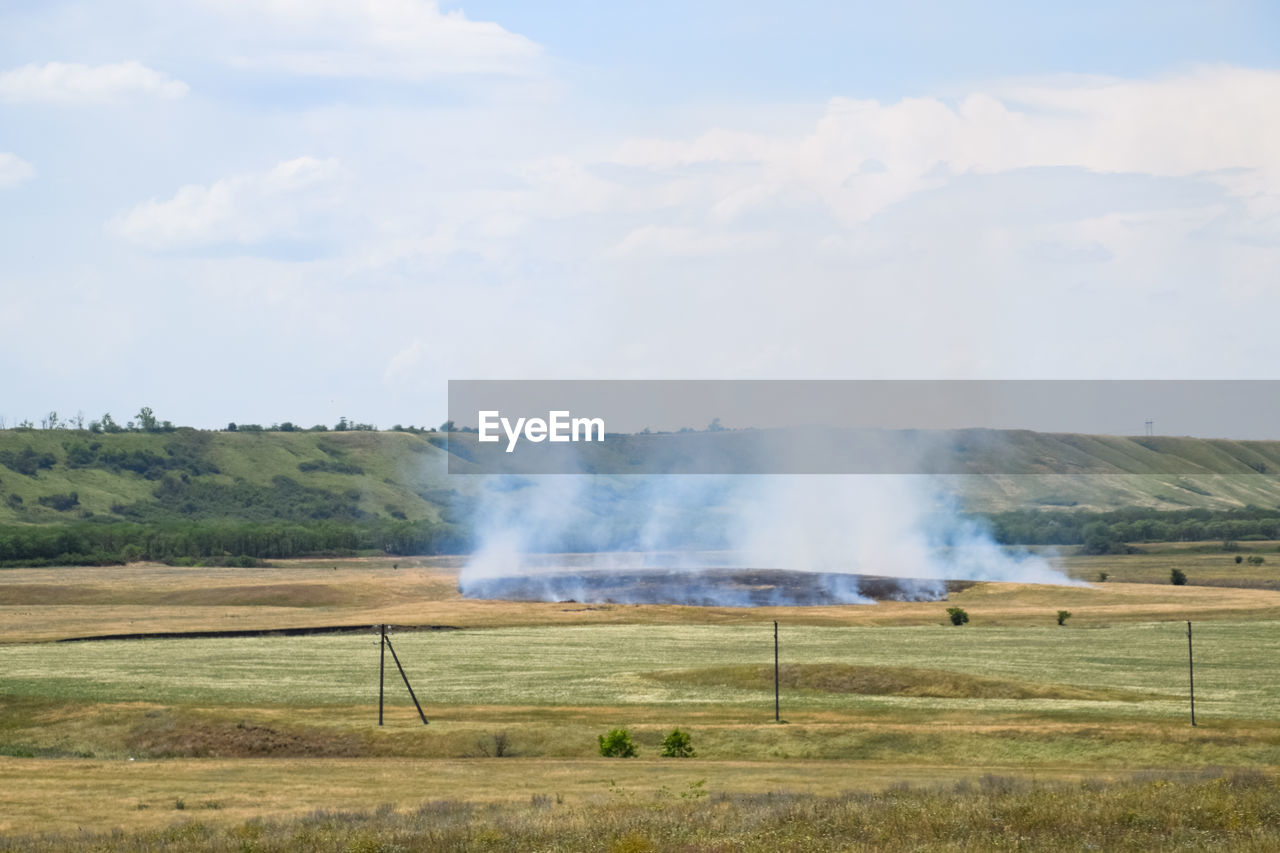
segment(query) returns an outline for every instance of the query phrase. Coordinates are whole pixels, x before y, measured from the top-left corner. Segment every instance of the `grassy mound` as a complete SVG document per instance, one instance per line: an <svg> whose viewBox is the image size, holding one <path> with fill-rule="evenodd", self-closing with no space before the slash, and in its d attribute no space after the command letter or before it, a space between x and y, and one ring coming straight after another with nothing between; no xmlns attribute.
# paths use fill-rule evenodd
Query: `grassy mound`
<svg viewBox="0 0 1280 853"><path fill-rule="evenodd" d="M152 710L133 725L126 738L126 747L132 754L151 757L210 757L233 758L264 757L351 757L365 754L366 750L361 738L349 732L339 732L308 726L281 727L243 721L235 722L175 713L165 710Z"/></svg>

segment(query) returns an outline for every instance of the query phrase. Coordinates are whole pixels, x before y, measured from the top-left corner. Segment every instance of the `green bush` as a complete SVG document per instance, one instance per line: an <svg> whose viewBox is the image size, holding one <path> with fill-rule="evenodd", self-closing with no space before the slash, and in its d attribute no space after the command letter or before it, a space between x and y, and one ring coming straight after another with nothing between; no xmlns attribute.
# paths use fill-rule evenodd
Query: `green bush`
<svg viewBox="0 0 1280 853"><path fill-rule="evenodd" d="M1064 610L1057 610L1057 624L1061 626L1065 624L1066 620L1072 615L1070 611Z"/></svg>
<svg viewBox="0 0 1280 853"><path fill-rule="evenodd" d="M1259 555L1253 554L1255 555L1251 555L1247 558L1247 562L1251 565L1256 566L1262 565L1266 559Z"/></svg>
<svg viewBox="0 0 1280 853"><path fill-rule="evenodd" d="M56 458L49 452L38 453L28 444L21 452L4 451L0 452L0 464L5 466L16 472L35 478L39 470L52 468L56 463Z"/></svg>
<svg viewBox="0 0 1280 853"><path fill-rule="evenodd" d="M1243 561L1243 555L1237 554L1234 559L1235 564L1241 564Z"/></svg>
<svg viewBox="0 0 1280 853"><path fill-rule="evenodd" d="M963 608L956 606L948 607L946 611L949 616L952 624L956 626L960 626L969 622L969 616Z"/></svg>
<svg viewBox="0 0 1280 853"><path fill-rule="evenodd" d="M680 758L694 757L696 753L692 747L690 734L677 729L672 730L664 739L662 743L662 756Z"/></svg>
<svg viewBox="0 0 1280 853"><path fill-rule="evenodd" d="M1098 582L1106 582L1109 577L1109 573L1105 571L1100 571L1097 578Z"/></svg>
<svg viewBox="0 0 1280 853"><path fill-rule="evenodd" d="M624 758L635 757L637 753L628 731L624 728L619 728L610 731L607 735L598 735L598 742L600 754L605 757L615 757Z"/></svg>
<svg viewBox="0 0 1280 853"><path fill-rule="evenodd" d="M1184 572L1176 568L1171 570L1170 580L1173 585L1187 585L1187 577Z"/></svg>
<svg viewBox="0 0 1280 853"><path fill-rule="evenodd" d="M63 512L78 506L79 502L77 492L72 492L68 494L55 494L38 497L37 501L40 505L52 508L58 511Z"/></svg>

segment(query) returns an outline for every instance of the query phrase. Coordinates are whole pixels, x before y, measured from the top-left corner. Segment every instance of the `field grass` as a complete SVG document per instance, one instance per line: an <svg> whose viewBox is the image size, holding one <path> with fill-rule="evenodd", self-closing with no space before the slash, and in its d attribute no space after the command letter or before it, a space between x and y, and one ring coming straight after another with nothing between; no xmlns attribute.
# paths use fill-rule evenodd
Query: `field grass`
<svg viewBox="0 0 1280 853"><path fill-rule="evenodd" d="M1280 844L1280 797L1274 777L1256 773L1148 775L1122 781L1033 782L992 775L952 782L936 776L924 785L904 781L872 794L855 773L842 793L817 795L773 790L746 793L721 789L716 778L656 773L643 792L597 775L592 793L579 793L577 783L544 766L548 783L568 782L573 792L531 793L523 803L428 798L408 807L396 805L397 789L422 787L420 777L390 778L382 766L357 768L359 782L344 774L334 781L352 807L276 817L268 820L226 820L238 794L224 800L144 793L134 806L144 817L132 832L102 833L66 830L59 834L8 838L6 850L43 851L83 847L101 851L170 850L244 851L325 850L602 850L617 853L664 850L712 851L841 850L1060 850L1066 848L1142 851L1160 849L1270 851ZM733 782L765 776L768 782L784 781L762 766L733 766ZM274 799L276 781L288 785L311 768L295 768L287 779L263 778L256 789ZM383 793L391 797L375 807L355 805ZM454 780L446 767L440 787L446 789ZM91 773L100 786L109 780Z"/></svg>
<svg viewBox="0 0 1280 853"><path fill-rule="evenodd" d="M749 799L784 790L808 799L777 799L820 830L811 849L837 848L836 837L857 838L851 816L891 818L905 801L949 815L953 834L981 850L1005 831L975 817L995 807L978 780L987 773L1053 785L1039 794L1017 781L1000 809L1024 803L1023 847L1047 850L1052 831L1086 833L1073 816L1047 814L1049 802L1096 810L1096 798L1132 804L1094 837L1139 850L1169 842L1264 850L1272 837L1248 821L1276 813L1272 787L1173 779L1177 799L1122 781L1135 770L1245 768L1275 775L1280 762L1280 591L1113 581L1081 588L979 583L952 596L973 618L967 627L950 626L940 601L817 608L698 608L470 601L456 594L457 559L297 561L269 569L188 569L148 566L0 571L0 846L59 847L40 833L123 827L122 837L76 836L83 847L238 850L245 833L279 850L326 825L331 848L421 843L423 803L459 817L439 847L475 845L484 827L504 826L492 849L551 846L547 820L562 828L561 848L591 849L577 833L595 821L622 850L764 845L735 834L728 816L775 801ZM376 726L378 645L372 633L55 643L52 639L99 634L385 622L462 630L401 630L392 637L431 723L421 726L393 667L387 671L387 726ZM1101 569L1136 582L1163 564L1237 567L1229 555L1188 552L1069 560L1079 577ZM1201 830L1176 804L1220 796L1238 802L1240 822ZM642 758L626 761L598 756L595 736L619 725L631 729ZM1187 721L1185 621L1196 620L1197 728ZM677 726L692 733L697 759L657 759L663 736ZM773 723L773 623L780 621L783 725ZM885 791L900 782L923 788L911 800L846 798L845 791ZM782 810L762 838L801 848ZM941 823L916 838L921 848L946 847ZM341 819L305 816L314 809L367 810ZM1118 781L1105 796L1079 782ZM681 834L679 817L707 834ZM1059 608L1075 614L1061 627L1053 618ZM492 758L500 736L511 758ZM1269 563L1239 575L1257 581ZM176 821L200 821L164 835Z"/></svg>
<svg viewBox="0 0 1280 853"><path fill-rule="evenodd" d="M264 630L306 626L395 624L465 628L554 625L662 624L747 624L779 619L795 624L838 626L940 625L946 623L945 606L926 602L883 602L873 605L791 608L718 608L463 600L456 588L460 557L376 558L280 561L271 569L169 567L152 563L127 566L0 570L0 644L106 635L188 631ZM1280 619L1280 590L1262 589L1280 573L1280 559L1260 566L1236 565L1231 554L1207 554L1188 550L1167 554L1055 558L1068 574L1090 581L1106 570L1110 581L1077 588L982 583L950 596L979 620L973 625L1053 625L1057 609L1071 610L1073 627L1097 627L1128 622L1187 619ZM1167 584L1170 567L1183 567L1191 585L1177 588Z"/></svg>
<svg viewBox="0 0 1280 853"><path fill-rule="evenodd" d="M772 664L772 624L748 625L640 625L539 627L396 634L394 644L410 673L433 703L444 705L564 705L617 705L758 704L765 684L725 683L716 673L725 666ZM362 704L370 700L371 669L378 660L377 640L371 634L181 640L177 639L0 646L6 696L63 701L126 702L141 699L165 704L318 706ZM784 625L781 657L790 664L860 665L933 669L990 679L1139 693L1146 698L1141 704L1117 699L1107 713L1154 715L1179 712L1187 666L1184 622L1121 624L1105 629L929 626L871 629ZM1280 622L1204 622L1196 635L1203 713L1250 719L1280 719ZM819 688L796 690L790 706L827 710L868 704L894 706L902 697L875 698ZM984 703L1019 702L1024 710L1060 708L1065 699L1010 699L984 694ZM711 672L703 679L671 679L670 672ZM913 704L933 702L930 697L909 696Z"/></svg>
<svg viewBox="0 0 1280 853"><path fill-rule="evenodd" d="M1177 568L1185 573L1190 585L1280 590L1280 548L1275 541L1243 543L1238 554L1246 559L1250 556L1263 557L1264 563L1255 566L1247 562L1236 563L1237 552L1222 551L1220 543L1157 543L1141 547L1149 553L1114 556L1074 556L1063 558L1060 562L1067 573L1082 580L1095 581L1100 571L1108 572L1110 582L1169 584L1171 570Z"/></svg>

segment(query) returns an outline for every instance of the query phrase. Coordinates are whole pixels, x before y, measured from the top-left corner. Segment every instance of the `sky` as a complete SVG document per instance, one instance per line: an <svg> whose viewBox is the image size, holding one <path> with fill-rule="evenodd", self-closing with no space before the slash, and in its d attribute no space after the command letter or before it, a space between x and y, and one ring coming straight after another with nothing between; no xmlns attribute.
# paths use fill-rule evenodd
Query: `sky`
<svg viewBox="0 0 1280 853"><path fill-rule="evenodd" d="M1280 6L1266 2L949 3L561 2L382 0L8 0L0 9L0 415L8 426L49 413L128 419L144 405L173 422L214 429L230 422L437 424L444 420L449 379L1061 379L1273 379L1280 353Z"/></svg>

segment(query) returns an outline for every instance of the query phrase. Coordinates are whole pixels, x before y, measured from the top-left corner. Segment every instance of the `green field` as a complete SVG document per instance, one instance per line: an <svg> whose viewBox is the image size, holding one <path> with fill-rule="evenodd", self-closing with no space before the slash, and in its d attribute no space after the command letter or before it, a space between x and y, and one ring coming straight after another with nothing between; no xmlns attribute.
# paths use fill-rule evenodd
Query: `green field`
<svg viewBox="0 0 1280 853"><path fill-rule="evenodd" d="M866 606L748 609L496 602L461 599L456 590L457 559L296 561L269 569L148 567L9 569L0 583L0 847L136 849L291 849L323 839L331 849L412 849L435 837L439 849L587 849L591 825L616 849L714 849L721 841L745 849L839 849L853 838L872 848L989 848L994 837L1028 849L1051 849L1065 831L1110 849L1195 848L1268 849L1280 807L1280 591L1259 588L1275 571L1271 563L1238 566L1229 555L1174 548L1167 553L1069 558L1066 568L1082 578L1106 571L1114 580L1088 587L976 584L941 602L890 602ZM371 624L379 620L404 625L392 638L431 724L422 726L388 657L386 725L377 726L378 646L368 627L347 634L49 642L56 639L141 631ZM616 726L629 729L640 753L636 760L602 758L595 740ZM1197 727L1188 722L1186 618L1195 620ZM696 759L662 759L660 741L676 726L692 735ZM773 621L779 620L782 725L774 722ZM855 828L874 818L899 827L897 841ZM945 618L948 604L966 607L973 621L957 629ZM1155 583L1172 566L1184 566L1192 585ZM1087 825L1074 809L1111 813L1111 824ZM758 836L736 828L745 814L760 814ZM913 823L908 812L923 807L947 818ZM805 814L810 836L798 835L789 814ZM123 834L75 837L79 827ZM1065 626L1054 622L1058 608L1073 611ZM414 630L413 625L449 625L455 630ZM340 820L313 811L343 809ZM983 815L1004 814L997 828Z"/></svg>
<svg viewBox="0 0 1280 853"><path fill-rule="evenodd" d="M427 700L435 705L645 705L677 709L700 704L737 708L746 721L751 707L762 707L763 690L662 678L673 672L696 673L731 665L772 663L771 624L733 626L667 625L579 626L400 633L394 643ZM163 704L315 706L363 704L371 700L378 650L372 635L126 641L0 646L6 696L60 701L125 702L141 698ZM1186 709L1186 624L1170 622L1124 625L1101 629L968 627L838 628L784 625L781 630L782 661L789 664L855 664L866 667L912 667L1031 682L1132 692L1141 701L1085 702L980 699L982 710L1134 716L1177 717ZM1280 721L1280 621L1203 623L1195 640L1200 661L1200 701L1203 717ZM966 700L874 697L809 690L788 693L788 709L893 714L905 709L927 713L964 705Z"/></svg>

